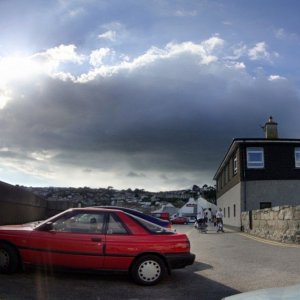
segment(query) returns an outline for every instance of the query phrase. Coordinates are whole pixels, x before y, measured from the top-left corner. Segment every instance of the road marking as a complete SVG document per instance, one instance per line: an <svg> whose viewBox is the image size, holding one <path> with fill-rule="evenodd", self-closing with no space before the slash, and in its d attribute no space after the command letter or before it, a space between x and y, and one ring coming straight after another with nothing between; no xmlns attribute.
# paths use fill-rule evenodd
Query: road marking
<svg viewBox="0 0 300 300"><path fill-rule="evenodd" d="M263 239L263 238L258 237L243 233L237 233L240 235L248 238L251 239L255 240L259 242L271 245L284 247L289 248L300 248L300 245L290 244L283 243L275 241Z"/></svg>

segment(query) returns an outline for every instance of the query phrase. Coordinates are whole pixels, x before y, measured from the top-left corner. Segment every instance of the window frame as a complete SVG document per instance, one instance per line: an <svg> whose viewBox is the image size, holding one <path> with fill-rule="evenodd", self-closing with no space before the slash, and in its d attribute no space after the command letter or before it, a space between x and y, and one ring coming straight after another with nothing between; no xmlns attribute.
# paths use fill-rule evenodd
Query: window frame
<svg viewBox="0 0 300 300"><path fill-rule="evenodd" d="M165 227L163 227L159 225L146 220L135 215L129 214L131 213L125 213L130 217L137 223L141 226L148 232L151 234L155 235L156 234L174 234L174 231L171 230Z"/></svg>
<svg viewBox="0 0 300 300"><path fill-rule="evenodd" d="M300 147L295 147L294 150L295 167L296 168L300 168ZM298 159L297 157L298 154Z"/></svg>
<svg viewBox="0 0 300 300"><path fill-rule="evenodd" d="M97 212L75 211L69 212L71 213L61 214L51 221L52 230L50 231L57 232L76 234L103 234L104 227L106 222L106 212ZM39 226L37 230L43 230L46 223ZM95 225L90 223L91 219L95 219Z"/></svg>
<svg viewBox="0 0 300 300"><path fill-rule="evenodd" d="M130 231L124 222L120 219L118 215L114 213L109 213L107 219L105 231L106 236L107 235L130 235L131 233ZM116 228L111 228L112 224L113 225L121 226L119 228L115 227ZM121 227L124 231L122 232L118 231Z"/></svg>
<svg viewBox="0 0 300 300"><path fill-rule="evenodd" d="M233 160L233 175L236 175L238 172L238 166L237 155L234 155Z"/></svg>
<svg viewBox="0 0 300 300"><path fill-rule="evenodd" d="M264 169L265 167L264 152L264 148L262 147L247 147L246 150L247 165L247 169ZM251 159L251 154L259 154L261 155L261 159L255 160L254 161L252 157Z"/></svg>

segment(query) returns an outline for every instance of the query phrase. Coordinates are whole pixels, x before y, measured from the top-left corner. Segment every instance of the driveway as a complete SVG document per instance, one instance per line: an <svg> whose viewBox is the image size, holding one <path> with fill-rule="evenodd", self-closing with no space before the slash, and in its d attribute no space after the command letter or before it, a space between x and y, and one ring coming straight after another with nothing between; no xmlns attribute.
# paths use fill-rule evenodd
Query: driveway
<svg viewBox="0 0 300 300"><path fill-rule="evenodd" d="M126 274L94 274L72 273L54 273L50 271L46 273L32 270L11 275L0 275L0 300L53 299L73 300L82 299L96 300L109 299L121 299L140 300L155 299L162 300L173 299L178 300L191 299L219 300L223 297L245 291L266 287L283 286L300 282L300 270L299 266L300 256L300 248L263 242L237 232L216 233L214 228L209 228L208 234L201 234L191 225L175 225L176 229L181 232L186 232L190 238L192 248L192 252L196 254L196 261L193 265L180 270L176 270L159 285L151 287L144 287L133 284Z"/></svg>

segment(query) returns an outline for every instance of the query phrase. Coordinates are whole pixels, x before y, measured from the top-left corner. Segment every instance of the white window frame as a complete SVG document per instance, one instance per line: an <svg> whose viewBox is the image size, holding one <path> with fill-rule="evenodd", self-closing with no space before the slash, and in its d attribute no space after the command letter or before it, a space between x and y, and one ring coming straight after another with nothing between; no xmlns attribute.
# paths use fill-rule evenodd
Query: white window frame
<svg viewBox="0 0 300 300"><path fill-rule="evenodd" d="M238 164L237 157L235 154L233 161L233 174L236 175L238 170Z"/></svg>
<svg viewBox="0 0 300 300"><path fill-rule="evenodd" d="M296 147L294 150L295 164L295 168L300 168L300 147Z"/></svg>
<svg viewBox="0 0 300 300"><path fill-rule="evenodd" d="M263 169L264 167L264 151L263 147L248 147L247 150L247 168L250 169ZM260 159L256 160L255 160L252 158L251 157L252 154L260 154Z"/></svg>

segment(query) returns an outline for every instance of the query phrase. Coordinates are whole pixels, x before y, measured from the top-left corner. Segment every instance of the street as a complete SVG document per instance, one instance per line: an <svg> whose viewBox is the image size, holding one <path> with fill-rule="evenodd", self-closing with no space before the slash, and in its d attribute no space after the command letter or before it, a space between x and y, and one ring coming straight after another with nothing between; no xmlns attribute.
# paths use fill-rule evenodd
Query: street
<svg viewBox="0 0 300 300"><path fill-rule="evenodd" d="M175 271L157 286L149 287L138 286L132 283L126 274L98 274L62 273L46 274L40 271L31 270L8 276L0 275L0 300L21 299L62 299L66 300L87 299L91 300L112 299L128 299L133 300L144 299L199 299L218 300L223 297L245 291L268 287L286 286L300 282L300 270L299 266L300 256L300 246L283 245L251 238L239 232L231 232L225 229L225 233L216 233L214 228L210 228L207 234L200 233L190 225L178 225L173 227L178 231L187 233L191 242L192 252L196 254L196 260L194 265Z"/></svg>

